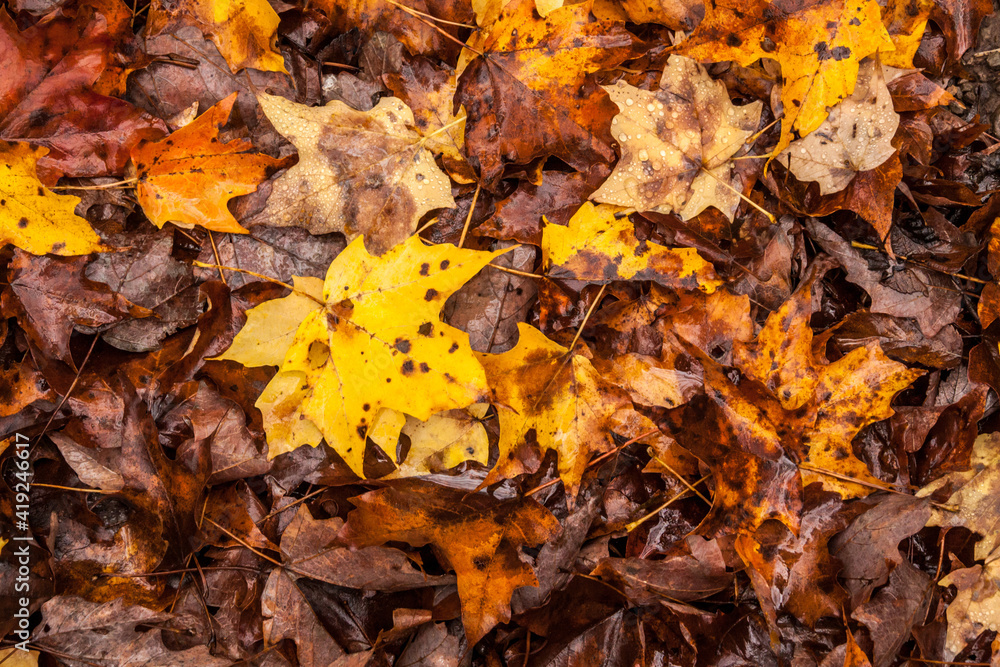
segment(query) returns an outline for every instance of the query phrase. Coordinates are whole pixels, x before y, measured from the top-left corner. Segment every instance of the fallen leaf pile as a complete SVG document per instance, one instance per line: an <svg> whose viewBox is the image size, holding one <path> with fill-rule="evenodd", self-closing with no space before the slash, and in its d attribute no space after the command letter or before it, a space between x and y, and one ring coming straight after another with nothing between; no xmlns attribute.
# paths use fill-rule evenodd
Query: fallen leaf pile
<svg viewBox="0 0 1000 667"><path fill-rule="evenodd" d="M446 0L281 2L264 0L10 0L0 12L0 269L0 664L14 667L135 665L233 667L611 667L1000 665L1000 22L988 0Z"/></svg>

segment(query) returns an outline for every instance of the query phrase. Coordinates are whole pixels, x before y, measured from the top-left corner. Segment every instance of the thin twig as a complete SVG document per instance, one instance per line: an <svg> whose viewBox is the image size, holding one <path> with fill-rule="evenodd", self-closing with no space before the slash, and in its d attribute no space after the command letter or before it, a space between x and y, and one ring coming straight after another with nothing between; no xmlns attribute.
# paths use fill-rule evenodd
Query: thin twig
<svg viewBox="0 0 1000 667"><path fill-rule="evenodd" d="M208 233L211 244L216 262L218 266L218 271L220 278L224 284L228 287L228 283L223 272L223 269L221 265L221 261L217 247L211 230L208 230Z"/></svg>
<svg viewBox="0 0 1000 667"><path fill-rule="evenodd" d="M626 532L630 532L643 523L659 514L664 509L671 505L674 502L690 492L688 489L684 489L673 496L663 504L651 512L641 518L626 525ZM696 485L706 480L709 477L706 475L694 483Z"/></svg>
<svg viewBox="0 0 1000 667"><path fill-rule="evenodd" d="M959 273L950 273L927 265L917 260L915 260L903 255L896 254L895 256L900 259L930 270L936 271L942 274L958 278L985 285L991 282ZM882 249L872 245L855 241L851 241L851 246L858 249L869 250L884 253Z"/></svg>
<svg viewBox="0 0 1000 667"><path fill-rule="evenodd" d="M603 284L587 312L577 331L575 336L570 346L569 346L567 355L571 355L576 345L580 338L587 323L593 312L602 299L607 286L607 284Z"/></svg>
<svg viewBox="0 0 1000 667"><path fill-rule="evenodd" d="M44 483L32 483L32 487L37 487L50 488L68 491L87 493L110 494L116 492L107 490L92 488L81 488L64 486Z"/></svg>
<svg viewBox="0 0 1000 667"><path fill-rule="evenodd" d="M912 495L898 490L888 485L877 484L827 470L822 468L815 467L804 463L798 463L800 469L831 477L870 488L908 497L913 497ZM952 512L958 511L957 507L940 503L930 502L934 506Z"/></svg>
<svg viewBox="0 0 1000 667"><path fill-rule="evenodd" d="M442 24L471 29L475 31L480 30L477 26L445 20L398 3L393 0L386 0L391 4L413 15L417 15Z"/></svg>
<svg viewBox="0 0 1000 667"><path fill-rule="evenodd" d="M481 188L481 180L477 184L472 200L468 215L467 215L457 248L462 248L464 244L470 225Z"/></svg>

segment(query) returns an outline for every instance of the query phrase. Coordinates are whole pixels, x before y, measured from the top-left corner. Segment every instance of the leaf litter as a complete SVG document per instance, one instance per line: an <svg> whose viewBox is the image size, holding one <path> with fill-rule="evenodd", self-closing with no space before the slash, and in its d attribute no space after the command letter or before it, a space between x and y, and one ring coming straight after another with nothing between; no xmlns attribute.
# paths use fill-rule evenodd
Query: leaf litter
<svg viewBox="0 0 1000 667"><path fill-rule="evenodd" d="M284 3L199 1L19 0L0 11L0 37L10 61L0 92L0 474L8 494L0 505L0 586L26 577L31 651L13 650L16 602L4 589L0 660L16 665L511 666L996 664L1000 656L999 326L996 150L997 23L987 0L747 2L514 0ZM27 479L16 467L17 433L29 438L33 476L26 515L8 500ZM28 575L14 547L28 544Z"/></svg>

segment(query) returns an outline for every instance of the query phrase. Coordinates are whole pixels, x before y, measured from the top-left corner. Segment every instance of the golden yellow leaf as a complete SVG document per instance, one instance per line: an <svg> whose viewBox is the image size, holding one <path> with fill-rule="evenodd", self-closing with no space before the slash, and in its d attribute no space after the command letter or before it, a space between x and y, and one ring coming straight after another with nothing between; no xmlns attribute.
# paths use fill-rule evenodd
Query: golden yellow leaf
<svg viewBox="0 0 1000 667"><path fill-rule="evenodd" d="M314 447L318 446L323 438L323 433L313 422L302 414L301 407L302 402L309 393L309 386L305 374L297 371L279 371L270 381L255 403L255 407L261 412L268 445L268 459L306 445Z"/></svg>
<svg viewBox="0 0 1000 667"><path fill-rule="evenodd" d="M543 262L550 277L577 280L595 283L606 283L617 280L651 280L673 289L698 289L712 293L721 282L716 279L712 264L700 257L694 248L669 248L645 241L640 242L636 239L633 225L627 216L616 218L616 208L605 205L595 206L587 201L574 215L567 226L548 224L543 231L542 244Z"/></svg>
<svg viewBox="0 0 1000 667"><path fill-rule="evenodd" d="M56 194L44 186L37 177L36 166L38 158L47 153L47 149L33 149L28 144L0 142L0 247L10 243L32 254L83 255L104 250L99 238L86 220L76 215L74 210L80 199L74 196Z"/></svg>
<svg viewBox="0 0 1000 667"><path fill-rule="evenodd" d="M321 298L324 304L313 309L293 295L296 314L306 311L276 375L257 403L265 415L271 458L302 444L317 444L319 432L357 474L361 476L366 438L381 408L390 408L425 421L435 412L466 407L486 397L485 373L470 348L467 334L440 321L440 311L447 299L493 258L503 253L465 250L449 245L425 246L419 238L413 237L378 258L366 252L362 238L357 238L330 264ZM277 354L260 349L269 338L277 349L285 346L292 319L284 320L273 329L257 324L279 308L273 305L267 311L249 312L248 327L239 333L227 358L255 365L273 362Z"/></svg>
<svg viewBox="0 0 1000 667"><path fill-rule="evenodd" d="M475 461L484 465L489 461L489 443L486 429L480 421L489 409L489 404L475 404L464 410L450 410L434 414L426 422L388 409L383 409L375 426L375 432L369 432L368 437L392 457L395 452L400 432L409 438L409 449L402 463L386 479L417 476L446 471L466 461ZM382 426L388 422L392 424L386 428ZM400 416L403 422L399 426Z"/></svg>
<svg viewBox="0 0 1000 667"><path fill-rule="evenodd" d="M179 23L195 24L204 35L213 41L234 74L247 67L260 70L287 73L282 56L276 47L277 31L280 19L267 0L184 0L168 3L163 0L153 0L147 30L150 35L156 35Z"/></svg>
<svg viewBox="0 0 1000 667"><path fill-rule="evenodd" d="M536 445L541 454L548 450L557 451L559 473L569 494L575 496L585 469L592 455L607 451L613 447L610 426L612 416L620 409L632 406L626 393L603 379L586 357L576 354L549 339L537 329L525 323L518 323L519 339L515 348L501 354L478 354L489 381L500 424L499 460L487 479L489 483L528 471L530 467L521 459L524 454L531 454ZM526 439L533 433L534 446ZM528 452L519 452L521 447L528 447Z"/></svg>
<svg viewBox="0 0 1000 667"><path fill-rule="evenodd" d="M807 0L797 3L779 4L764 0L721 0L707 5L705 18L687 39L677 48L677 52L701 61L716 62L732 60L746 67L762 57L777 60L781 66L781 97L783 108L780 139L772 154L780 153L795 138L805 136L817 129L827 117L827 109L849 96L854 90L860 61L880 50L891 50L893 45L883 25L877 0Z"/></svg>
<svg viewBox="0 0 1000 667"><path fill-rule="evenodd" d="M281 365L289 348L292 344L298 327L309 314L323 306L323 280L317 278L293 276L294 291L285 297L267 301L247 311L247 321L228 349L215 359L235 361L245 366Z"/></svg>
<svg viewBox="0 0 1000 667"><path fill-rule="evenodd" d="M622 155L611 176L590 198L596 201L634 208L639 211L675 212L686 221L713 205L731 220L740 201L740 183L732 183L730 159L743 148L746 141L757 130L763 105L760 101L742 106L734 106L723 83L711 79L703 67L691 59L676 55L670 57L662 75L658 91L646 91L620 81L616 85L604 87L621 112L612 119L612 135L618 141Z"/></svg>
<svg viewBox="0 0 1000 667"><path fill-rule="evenodd" d="M342 231L350 241L364 234L368 249L379 255L407 238L415 229L420 218L430 210L454 206L449 178L438 168L433 156L412 126L415 120L410 109L398 98L384 98L369 112L356 111L340 101L332 101L323 107L308 107L277 96L260 94L258 98L267 117L279 132L297 147L300 161L276 180L264 211L254 219L269 225L303 227L315 234Z"/></svg>

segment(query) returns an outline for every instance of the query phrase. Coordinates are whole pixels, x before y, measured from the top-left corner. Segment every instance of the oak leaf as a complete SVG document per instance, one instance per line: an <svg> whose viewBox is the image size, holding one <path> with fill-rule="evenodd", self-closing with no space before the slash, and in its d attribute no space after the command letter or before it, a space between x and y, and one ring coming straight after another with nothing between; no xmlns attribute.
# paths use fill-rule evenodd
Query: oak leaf
<svg viewBox="0 0 1000 667"><path fill-rule="evenodd" d="M611 176L590 198L596 201L634 208L639 211L676 212L684 220L691 219L712 205L732 220L740 199L741 184L733 182L731 159L757 130L763 105L760 101L734 107L723 82L710 79L704 67L689 58L673 55L667 60L657 92L642 90L620 80L615 86L604 86L620 111L612 120L611 132L621 148L622 155Z"/></svg>
<svg viewBox="0 0 1000 667"><path fill-rule="evenodd" d="M425 246L419 238L411 237L379 258L366 252L363 238L357 238L330 264L319 303L301 294L286 297L282 304L266 303L248 312L248 326L235 337L232 350L222 357L248 365L272 365L283 351L280 370L257 402L266 416L270 458L303 444L317 445L320 432L356 473L361 476L366 436L381 408L391 408L425 421L436 412L468 406L486 397L486 377L469 344L468 335L440 321L439 314L446 300L485 265L505 251L485 252L459 249L451 245ZM285 351L293 321L306 313L295 329L291 343ZM296 311L282 313L286 303Z"/></svg>
<svg viewBox="0 0 1000 667"><path fill-rule="evenodd" d="M176 3L165 0L155 0L151 9L146 31L151 35L158 35L179 24L192 24L197 26L205 36L211 39L225 59L232 72L236 73L245 68L252 68L265 71L286 72L283 57L276 48L277 30L280 21L278 15L266 0L182 0Z"/></svg>
<svg viewBox="0 0 1000 667"><path fill-rule="evenodd" d="M844 190L858 173L874 170L891 157L896 150L891 143L899 123L899 115L894 111L892 98L887 87L879 59L870 59L861 65L854 92L834 107L820 126L810 134L793 142L776 159L783 164L800 180L818 182L822 196ZM895 188L880 195L891 201ZM878 230L883 238L888 234L888 225Z"/></svg>
<svg viewBox="0 0 1000 667"><path fill-rule="evenodd" d="M33 149L26 144L0 142L0 246L12 244L33 254L83 255L104 250L99 238L87 221L73 213L80 198L69 195L60 195L49 190L39 181L36 170L37 159L47 152L43 149Z"/></svg>
<svg viewBox="0 0 1000 667"><path fill-rule="evenodd" d="M233 93L193 121L162 140L144 144L132 150L131 157L136 167L138 181L136 188L139 202L150 221L161 227L169 221L187 225L199 225L212 231L236 233L247 233L227 208L230 199L253 192L270 172L282 166L283 161L253 151L250 142L241 139L225 142L219 141L219 131L228 119L238 94Z"/></svg>
<svg viewBox="0 0 1000 667"><path fill-rule="evenodd" d="M775 155L784 149L795 137L804 137L818 128L826 118L828 109L849 96L854 90L860 61L880 50L890 50L894 47L881 21L879 3L875 0L808 0L804 2L787 2L723 0L706 6L706 18L675 51L701 61L718 62L730 60L747 67L760 58L776 59L781 65L781 98L784 110L779 141L774 150Z"/></svg>
<svg viewBox="0 0 1000 667"><path fill-rule="evenodd" d="M589 359L552 341L529 324L519 323L519 341L513 349L498 355L478 354L485 370L500 421L499 460L487 479L490 483L528 471L532 467L521 460L520 448L539 449L542 454L550 449L558 452L559 473L570 495L575 497L584 471L592 455L612 449L610 426L612 417L617 410L632 406L627 394L601 377Z"/></svg>
<svg viewBox="0 0 1000 667"><path fill-rule="evenodd" d="M323 107L309 107L275 96L260 94L258 98L265 113L277 130L294 144L299 152L299 162L275 181L265 209L255 220L271 225L304 227L314 234L342 231L350 241L363 233L370 251L381 254L408 237L415 229L420 218L431 209L454 207L449 179L437 166L431 153L415 130L413 112L397 98L384 98L369 112L357 111L338 101L332 101Z"/></svg>
<svg viewBox="0 0 1000 667"><path fill-rule="evenodd" d="M605 96L588 75L620 64L630 56L636 39L621 26L609 21L593 21L590 17L593 0L554 9L544 20L535 13L535 0L513 0L505 6L485 37L474 35L470 42L470 51L478 54L460 74L454 102L464 105L468 114L466 139L470 160L479 167L482 180L491 185L499 181L505 162L525 164L538 157L553 155L581 171L591 170L598 163L610 163L614 157L602 116L610 108Z"/></svg>
<svg viewBox="0 0 1000 667"><path fill-rule="evenodd" d="M473 494L416 480L400 480L387 487L350 499L356 507L351 513L338 538L356 547L377 546L389 541L404 542L413 546L434 545L457 575L459 596L462 602L462 618L470 645L479 641L494 625L510 619L510 597L518 587L536 585L538 581L531 567L520 556L520 548L537 546L553 537L559 529L559 523L550 512L533 499L517 499L498 501L484 494Z"/></svg>
<svg viewBox="0 0 1000 667"><path fill-rule="evenodd" d="M694 248L668 248L646 241L637 241L633 225L627 216L617 217L615 208L605 205L595 206L587 201L566 225L546 225L543 231L541 247L548 276L559 279L577 280L592 283L605 283L624 280L651 280L672 289L699 289L710 294L722 283L716 279L713 265L702 258Z"/></svg>

